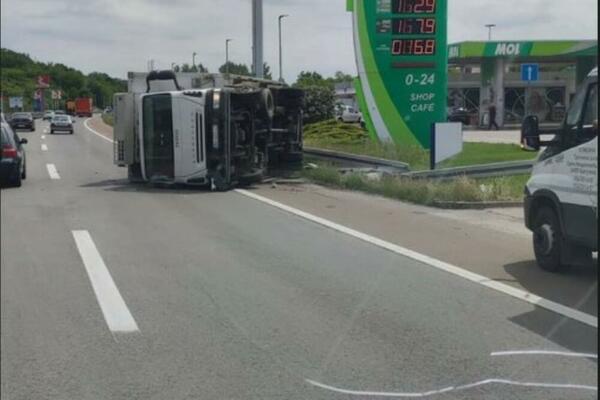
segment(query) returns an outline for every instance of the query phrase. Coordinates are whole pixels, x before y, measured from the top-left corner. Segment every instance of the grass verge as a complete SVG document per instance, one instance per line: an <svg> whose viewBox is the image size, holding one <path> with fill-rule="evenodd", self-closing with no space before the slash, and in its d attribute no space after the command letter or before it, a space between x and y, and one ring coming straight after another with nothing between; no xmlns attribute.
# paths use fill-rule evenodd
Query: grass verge
<svg viewBox="0 0 600 400"><path fill-rule="evenodd" d="M417 204L430 206L445 202L510 202L521 201L523 197L523 189L530 176L525 175L497 178L477 179L471 179L464 177L449 181L438 181L416 180L405 178L385 176L379 180L373 180L359 174L351 174L343 175L339 173L337 169L330 167L320 167L320 168L304 171L302 176L311 181L326 186L334 188L359 191Z"/></svg>
<svg viewBox="0 0 600 400"><path fill-rule="evenodd" d="M114 119L113 115L104 113L102 115L102 119L104 122L106 124L110 126L114 126Z"/></svg>
<svg viewBox="0 0 600 400"><path fill-rule="evenodd" d="M418 147L400 147L393 144L373 142L369 137L367 132L358 126L350 124L346 124L332 120L305 126L305 137L304 141L306 146L326 149L399 161L408 163L414 171L429 169L429 152ZM463 152L441 164L440 168L454 167L511 161L532 160L536 157L536 153L524 152L517 144L465 143Z"/></svg>

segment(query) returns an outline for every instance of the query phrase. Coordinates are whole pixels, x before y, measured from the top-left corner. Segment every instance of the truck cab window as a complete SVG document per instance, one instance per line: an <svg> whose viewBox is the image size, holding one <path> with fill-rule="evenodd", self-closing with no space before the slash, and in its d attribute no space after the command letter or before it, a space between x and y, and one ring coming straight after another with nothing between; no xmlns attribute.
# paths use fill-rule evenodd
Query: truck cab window
<svg viewBox="0 0 600 400"><path fill-rule="evenodd" d="M585 109L585 113L583 117L583 127L590 127L597 123L598 117L598 83L591 85L589 92Z"/></svg>

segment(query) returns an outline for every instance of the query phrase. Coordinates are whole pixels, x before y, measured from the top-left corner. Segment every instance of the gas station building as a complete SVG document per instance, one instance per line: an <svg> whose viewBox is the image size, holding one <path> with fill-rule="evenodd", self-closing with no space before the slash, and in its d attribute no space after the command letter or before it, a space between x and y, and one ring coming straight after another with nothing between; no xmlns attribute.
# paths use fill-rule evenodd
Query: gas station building
<svg viewBox="0 0 600 400"><path fill-rule="evenodd" d="M543 125L555 125L560 123L578 86L592 69L597 66L598 52L597 40L578 40L564 41L551 41L463 42L449 45L448 108L461 107L471 111L473 125L486 126L488 121L488 109L492 103L497 107L497 123L502 127L518 127L525 115L536 115Z"/></svg>

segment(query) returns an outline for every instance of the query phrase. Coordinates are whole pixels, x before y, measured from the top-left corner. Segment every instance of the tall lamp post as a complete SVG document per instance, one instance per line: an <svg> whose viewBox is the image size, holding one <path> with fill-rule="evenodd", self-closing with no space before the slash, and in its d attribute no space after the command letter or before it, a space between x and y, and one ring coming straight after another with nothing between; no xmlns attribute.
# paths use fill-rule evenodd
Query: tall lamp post
<svg viewBox="0 0 600 400"><path fill-rule="evenodd" d="M197 54L195 51L192 56L193 61L192 62L192 68L195 67L196 63L195 65L195 59L197 55Z"/></svg>
<svg viewBox="0 0 600 400"><path fill-rule="evenodd" d="M485 27L488 28L488 41L491 41L492 39L492 31L496 26L496 24L486 24Z"/></svg>
<svg viewBox="0 0 600 400"><path fill-rule="evenodd" d="M229 43L233 41L233 39L226 39L226 53L225 70L226 74L229 74Z"/></svg>
<svg viewBox="0 0 600 400"><path fill-rule="evenodd" d="M283 73L283 64L282 45L282 20L287 17L289 17L289 15L285 14L278 16L279 41L279 80L282 84L284 82Z"/></svg>

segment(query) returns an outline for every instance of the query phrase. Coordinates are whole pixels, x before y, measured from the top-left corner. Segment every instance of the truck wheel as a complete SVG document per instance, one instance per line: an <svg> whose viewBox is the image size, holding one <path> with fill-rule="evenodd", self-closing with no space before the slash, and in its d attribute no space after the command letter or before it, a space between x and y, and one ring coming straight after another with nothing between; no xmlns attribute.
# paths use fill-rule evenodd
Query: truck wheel
<svg viewBox="0 0 600 400"><path fill-rule="evenodd" d="M275 112L275 108L273 96L269 89L264 89L261 93L261 98L260 113L263 118L270 121L273 119Z"/></svg>
<svg viewBox="0 0 600 400"><path fill-rule="evenodd" d="M564 242L558 218L555 211L551 208L547 207L543 207L538 212L534 222L533 237L533 242L536 259L538 264L543 270L554 273L563 272L569 267L562 263L562 254L564 250Z"/></svg>
<svg viewBox="0 0 600 400"><path fill-rule="evenodd" d="M240 176L239 179L239 184L243 186L249 186L256 183L260 183L263 179L264 175L264 170L260 169L256 169L251 172Z"/></svg>

